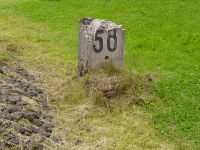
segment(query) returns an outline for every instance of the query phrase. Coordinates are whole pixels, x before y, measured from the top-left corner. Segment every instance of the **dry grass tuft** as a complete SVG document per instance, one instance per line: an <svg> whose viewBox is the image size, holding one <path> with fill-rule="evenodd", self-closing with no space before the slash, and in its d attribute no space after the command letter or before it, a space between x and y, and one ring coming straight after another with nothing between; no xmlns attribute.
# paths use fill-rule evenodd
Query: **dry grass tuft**
<svg viewBox="0 0 200 150"><path fill-rule="evenodd" d="M104 64L104 65L95 70L85 77L85 87L87 91L89 94L99 92L105 97L109 99L119 97L124 94L125 94L128 89L132 86L134 86L133 78L126 73L126 72L115 67L114 65L110 64Z"/></svg>
<svg viewBox="0 0 200 150"><path fill-rule="evenodd" d="M89 93L91 93L99 91L107 98L114 98L121 95L121 94L125 93L126 89L130 86L129 85L119 84L121 83L123 78L115 76L111 77L104 77L99 79L98 77L93 77L87 80L86 84L86 88Z"/></svg>
<svg viewBox="0 0 200 150"><path fill-rule="evenodd" d="M16 52L14 53L18 52L19 48L18 45L14 44L10 44L7 46L7 50L10 52Z"/></svg>
<svg viewBox="0 0 200 150"><path fill-rule="evenodd" d="M0 40L0 64L5 65L8 61L12 59L16 59L16 57L21 55L21 50L27 47L28 45L23 44L15 41L13 40Z"/></svg>
<svg viewBox="0 0 200 150"><path fill-rule="evenodd" d="M106 65L104 64L101 68L99 67L98 69L94 70L83 78L83 85L86 90L87 94L88 95L92 95L94 100L95 104L102 106L107 106L111 104L115 101L123 98L124 99L130 104L137 104L146 100L150 97L151 93L150 89L151 89L153 79L150 80L150 74L146 75L141 75L136 73L128 72L124 70L119 69L114 66L110 64Z"/></svg>
<svg viewBox="0 0 200 150"><path fill-rule="evenodd" d="M0 59L0 66L5 66L6 64L6 62L5 61Z"/></svg>
<svg viewBox="0 0 200 150"><path fill-rule="evenodd" d="M0 43L0 51L6 51L16 53L20 51L20 49L24 49L23 48L22 44L15 42L8 41L4 40L1 40Z"/></svg>

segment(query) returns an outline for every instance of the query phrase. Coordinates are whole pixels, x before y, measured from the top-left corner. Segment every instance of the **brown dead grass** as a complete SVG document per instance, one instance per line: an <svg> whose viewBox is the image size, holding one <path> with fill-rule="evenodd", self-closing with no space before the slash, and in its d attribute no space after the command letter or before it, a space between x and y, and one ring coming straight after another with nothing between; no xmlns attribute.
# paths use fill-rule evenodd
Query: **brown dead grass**
<svg viewBox="0 0 200 150"><path fill-rule="evenodd" d="M90 94L97 92L99 92L105 97L109 99L116 98L121 96L125 94L129 88L134 87L134 81L132 77L125 71L115 67L114 65L110 64L104 64L100 66L98 66L98 68L94 70L85 77L85 87L89 95Z"/></svg>
<svg viewBox="0 0 200 150"><path fill-rule="evenodd" d="M119 69L114 66L110 64L106 65L104 65L100 68L97 70L95 70L90 73L84 77L83 78L83 87L86 89L87 95L93 95L94 97L93 99L95 104L102 106L112 106L115 101L123 98L129 105L133 105L141 103L151 98L152 91L151 90L154 83L153 80L154 80L153 75L149 74L146 74L146 75L130 72L120 69Z"/></svg>
<svg viewBox="0 0 200 150"><path fill-rule="evenodd" d="M112 77L106 77L98 79L100 78L96 77L93 77L95 78L89 79L86 83L86 88L88 92L89 93L93 93L99 91L107 98L114 98L118 96L119 96L125 92L128 87L129 86L121 86L120 83L122 79L121 77L114 76Z"/></svg>
<svg viewBox="0 0 200 150"><path fill-rule="evenodd" d="M6 61L0 59L0 66L3 66L7 65Z"/></svg>
<svg viewBox="0 0 200 150"><path fill-rule="evenodd" d="M4 40L1 40L0 43L0 51L6 51L15 53L19 52L21 48L23 48L21 44L20 46L20 44L16 42L12 42Z"/></svg>

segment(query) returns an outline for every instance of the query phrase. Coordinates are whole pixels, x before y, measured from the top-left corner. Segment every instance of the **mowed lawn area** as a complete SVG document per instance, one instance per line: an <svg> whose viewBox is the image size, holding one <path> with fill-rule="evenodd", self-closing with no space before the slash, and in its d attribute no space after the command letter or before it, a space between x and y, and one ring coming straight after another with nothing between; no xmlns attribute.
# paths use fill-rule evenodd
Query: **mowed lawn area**
<svg viewBox="0 0 200 150"><path fill-rule="evenodd" d="M152 90L153 94L152 98L139 106L144 113L151 116L152 121L151 126L157 136L163 138L171 143L175 145L175 149L182 149L186 150L193 149L200 149L200 0L106 0L28 0L0 0L0 10L5 13L0 15L0 17L8 20L12 18L11 15L30 21L34 24L40 24L48 29L48 34L45 33L40 35L40 39L32 39L40 43L51 43L60 47L52 51L53 55L57 53L66 61L73 63L76 68L77 59L78 41L78 22L82 17L91 16L95 18L107 19L119 24L122 24L126 30L126 48L125 69L135 71L142 73L148 73L152 74L155 81L155 85ZM23 39L31 40L28 35L24 35ZM27 27L27 30L31 30L31 27ZM33 34L38 31L34 30ZM1 54L6 57L6 54ZM37 28L41 27L38 25Z"/></svg>

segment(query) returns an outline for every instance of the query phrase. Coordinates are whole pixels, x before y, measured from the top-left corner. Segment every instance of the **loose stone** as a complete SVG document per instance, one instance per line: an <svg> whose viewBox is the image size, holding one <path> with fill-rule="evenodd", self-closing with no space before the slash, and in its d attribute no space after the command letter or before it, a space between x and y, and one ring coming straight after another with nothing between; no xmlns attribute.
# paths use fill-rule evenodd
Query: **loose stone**
<svg viewBox="0 0 200 150"><path fill-rule="evenodd" d="M52 119L52 116L48 114L50 109L47 102L47 96L44 91L44 90L41 86L35 85L32 81L35 77L29 74L27 70L21 67L15 69L11 69L7 67L0 66L0 73L5 75L4 79L0 79L0 135L3 135L2 137L0 136L0 149L4 150L9 149L39 150L44 148L42 142L47 138L51 137L52 129L53 131L54 126L50 123Z"/></svg>

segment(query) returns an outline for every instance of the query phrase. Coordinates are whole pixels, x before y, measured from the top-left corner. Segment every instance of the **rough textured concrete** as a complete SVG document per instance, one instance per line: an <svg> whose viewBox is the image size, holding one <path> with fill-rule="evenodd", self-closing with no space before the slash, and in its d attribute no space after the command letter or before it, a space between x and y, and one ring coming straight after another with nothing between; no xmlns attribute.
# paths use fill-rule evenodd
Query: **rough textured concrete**
<svg viewBox="0 0 200 150"><path fill-rule="evenodd" d="M85 73L99 65L105 63L112 63L117 67L122 67L123 65L124 58L125 36L125 31L121 26L106 20L102 20L90 18L85 18L80 20L79 42L79 56L78 65L79 75L81 76Z"/></svg>

